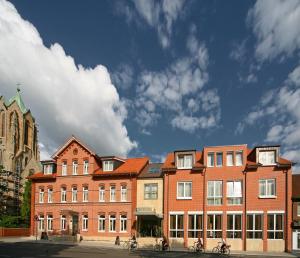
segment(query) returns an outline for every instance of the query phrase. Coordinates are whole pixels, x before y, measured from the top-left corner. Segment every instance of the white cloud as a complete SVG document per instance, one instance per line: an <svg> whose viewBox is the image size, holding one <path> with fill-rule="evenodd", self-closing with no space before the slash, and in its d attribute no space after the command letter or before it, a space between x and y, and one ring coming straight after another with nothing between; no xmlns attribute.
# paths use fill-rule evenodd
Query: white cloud
<svg viewBox="0 0 300 258"><path fill-rule="evenodd" d="M163 48L169 47L171 39L174 25L177 20L182 12L183 12L185 0L164 0L160 1L150 0L133 0L134 10L126 4L118 4L117 9L120 14L123 14L128 22L135 21L138 16L148 24L148 25L156 30L159 40L159 41Z"/></svg>
<svg viewBox="0 0 300 258"><path fill-rule="evenodd" d="M137 144L129 138L126 128L123 123L127 113L125 105L120 99L116 88L112 85L108 71L104 66L100 65L93 68L86 68L80 65L76 66L74 59L66 54L62 46L56 43L49 48L45 46L36 28L29 22L22 19L13 5L5 0L0 0L0 82L1 92L8 96L14 94L16 82L20 82L25 102L31 110L39 125L40 139L43 144L41 148L42 154L52 153L54 148L61 145L70 135L74 134L93 147L101 154L108 154L125 155Z"/></svg>
<svg viewBox="0 0 300 258"><path fill-rule="evenodd" d="M245 56L247 51L246 50L246 44L247 40L244 40L240 42L234 42L232 47L232 51L230 52L229 57L234 60L239 62L243 62L245 60Z"/></svg>
<svg viewBox="0 0 300 258"><path fill-rule="evenodd" d="M256 57L260 60L270 60L280 55L283 57L290 56L300 47L300 0L287 0L281 1L265 0L261 0L256 2L253 8L248 12L248 22L253 26L253 30L258 40L256 48Z"/></svg>
<svg viewBox="0 0 300 258"><path fill-rule="evenodd" d="M133 73L134 73L133 69L130 65L126 64L121 64L116 70L112 72L112 80L113 82L118 88L127 89L131 87L133 82Z"/></svg>
<svg viewBox="0 0 300 258"><path fill-rule="evenodd" d="M145 71L140 75L137 91L136 105L137 109L137 118L139 125L143 128L155 125L159 118L161 118L162 110L167 112L167 116L166 120L170 122L173 127L181 129L188 132L193 132L197 129L204 129L215 126L218 122L220 118L220 103L218 94L215 89L207 89L203 86L208 82L208 77L207 67L209 63L208 51L204 44L200 43L195 36L195 27L194 25L187 40L187 49L189 54L171 63L167 68L160 71Z"/></svg>

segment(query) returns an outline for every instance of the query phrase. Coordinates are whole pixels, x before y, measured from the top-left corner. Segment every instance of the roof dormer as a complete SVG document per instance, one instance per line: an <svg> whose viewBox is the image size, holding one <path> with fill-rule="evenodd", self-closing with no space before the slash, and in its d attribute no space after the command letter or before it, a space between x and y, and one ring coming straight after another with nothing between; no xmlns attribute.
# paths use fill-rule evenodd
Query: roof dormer
<svg viewBox="0 0 300 258"><path fill-rule="evenodd" d="M50 174L56 173L56 164L54 160L44 160L46 161L41 161L41 162L43 169L43 174L46 175L52 175Z"/></svg>
<svg viewBox="0 0 300 258"><path fill-rule="evenodd" d="M277 164L278 163L279 151L279 146L259 146L261 147L256 147L256 162L264 166L273 166Z"/></svg>
<svg viewBox="0 0 300 258"><path fill-rule="evenodd" d="M174 152L176 165L177 169L192 169L195 163L195 157L196 151L194 150L186 150L181 151L176 151Z"/></svg>
<svg viewBox="0 0 300 258"><path fill-rule="evenodd" d="M120 165L124 163L124 160L120 158L113 156L109 156L107 157L101 157L102 166L102 170L105 172L108 172L113 171L119 167Z"/></svg>

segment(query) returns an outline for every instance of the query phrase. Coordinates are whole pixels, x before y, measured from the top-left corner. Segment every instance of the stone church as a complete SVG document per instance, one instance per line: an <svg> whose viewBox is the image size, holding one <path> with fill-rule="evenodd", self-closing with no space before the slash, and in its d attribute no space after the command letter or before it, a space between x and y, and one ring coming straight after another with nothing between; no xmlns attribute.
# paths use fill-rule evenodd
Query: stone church
<svg viewBox="0 0 300 258"><path fill-rule="evenodd" d="M6 101L4 97L0 95L0 164L2 167L2 171L0 175L0 184L4 186L2 196L2 205L7 213L19 214L26 178L30 174L38 172L41 168L39 155L38 136L38 131L36 122L29 109L27 109L22 99L20 89L17 89L15 96Z"/></svg>

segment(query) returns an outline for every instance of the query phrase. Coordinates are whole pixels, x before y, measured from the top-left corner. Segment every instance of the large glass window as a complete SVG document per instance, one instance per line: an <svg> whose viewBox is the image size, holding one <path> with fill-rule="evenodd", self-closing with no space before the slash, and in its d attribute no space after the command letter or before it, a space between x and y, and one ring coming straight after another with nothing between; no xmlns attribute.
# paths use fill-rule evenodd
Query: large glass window
<svg viewBox="0 0 300 258"><path fill-rule="evenodd" d="M116 216L114 215L109 215L109 231L111 232L115 232L116 230Z"/></svg>
<svg viewBox="0 0 300 258"><path fill-rule="evenodd" d="M44 189L40 188L39 191L39 203L44 203Z"/></svg>
<svg viewBox="0 0 300 258"><path fill-rule="evenodd" d="M66 223L67 225L66 221L66 217L67 216L63 215L61 217L61 229L62 231L66 230Z"/></svg>
<svg viewBox="0 0 300 258"><path fill-rule="evenodd" d="M98 231L103 232L105 231L105 215L99 215L98 218Z"/></svg>
<svg viewBox="0 0 300 258"><path fill-rule="evenodd" d="M67 175L67 163L68 162L64 161L62 163L62 174L63 176Z"/></svg>
<svg viewBox="0 0 300 258"><path fill-rule="evenodd" d="M52 203L53 201L53 190L54 189L50 188L48 190L48 203Z"/></svg>
<svg viewBox="0 0 300 258"><path fill-rule="evenodd" d="M77 188L78 187L74 186L72 188L72 202L77 202Z"/></svg>
<svg viewBox="0 0 300 258"><path fill-rule="evenodd" d="M51 215L47 215L47 229L48 231L52 231L53 229L53 216Z"/></svg>
<svg viewBox="0 0 300 258"><path fill-rule="evenodd" d="M235 154L236 167L237 166L242 166L243 164L243 151L237 151Z"/></svg>
<svg viewBox="0 0 300 258"><path fill-rule="evenodd" d="M126 202L127 200L127 186L126 185L122 185L121 188L121 200L122 202Z"/></svg>
<svg viewBox="0 0 300 258"><path fill-rule="evenodd" d="M284 235L284 225L283 227L284 219L284 215L282 214L268 214L267 221L267 233L268 239L283 239Z"/></svg>
<svg viewBox="0 0 300 258"><path fill-rule="evenodd" d="M208 153L207 158L207 166L209 167L213 167L214 165L214 153Z"/></svg>
<svg viewBox="0 0 300 258"><path fill-rule="evenodd" d="M216 154L217 156L217 167L219 167L223 166L223 153L221 152Z"/></svg>
<svg viewBox="0 0 300 258"><path fill-rule="evenodd" d="M193 165L193 158L192 154L188 154L182 155L183 154L178 154L177 157L177 168L180 169L191 169Z"/></svg>
<svg viewBox="0 0 300 258"><path fill-rule="evenodd" d="M203 237L203 215L201 214L189 214L188 217L188 237L190 238L194 238Z"/></svg>
<svg viewBox="0 0 300 258"><path fill-rule="evenodd" d="M120 218L120 232L126 232L127 230L127 216L125 215L121 215Z"/></svg>
<svg viewBox="0 0 300 258"><path fill-rule="evenodd" d="M158 197L158 184L156 183L152 183L150 184L144 184L144 199L149 200L153 199L157 199Z"/></svg>
<svg viewBox="0 0 300 258"><path fill-rule="evenodd" d="M66 194L66 187L62 187L61 190L61 202L66 202L66 197L67 199Z"/></svg>
<svg viewBox="0 0 300 258"><path fill-rule="evenodd" d="M238 238L242 238L242 215L240 214L228 214L227 217L227 238L234 238L232 239Z"/></svg>
<svg viewBox="0 0 300 258"><path fill-rule="evenodd" d="M73 168L72 173L73 175L77 175L78 168L78 164L77 160L74 160L72 164L73 164Z"/></svg>
<svg viewBox="0 0 300 258"><path fill-rule="evenodd" d="M103 161L103 171L113 171L113 161L111 160L105 160L107 161Z"/></svg>
<svg viewBox="0 0 300 258"><path fill-rule="evenodd" d="M88 202L88 186L84 186L83 189L83 202Z"/></svg>
<svg viewBox="0 0 300 258"><path fill-rule="evenodd" d="M192 182L178 182L177 185L177 199L192 199Z"/></svg>
<svg viewBox="0 0 300 258"><path fill-rule="evenodd" d="M227 201L228 205L238 205L242 204L242 182L240 181L228 181L227 184Z"/></svg>
<svg viewBox="0 0 300 258"><path fill-rule="evenodd" d="M183 238L184 236L184 223L183 221L184 215L178 214L174 214L170 215L170 237L173 238Z"/></svg>
<svg viewBox="0 0 300 258"><path fill-rule="evenodd" d="M105 187L106 186L103 185L99 186L99 200L100 202L104 202L105 200Z"/></svg>
<svg viewBox="0 0 300 258"><path fill-rule="evenodd" d="M274 165L275 163L275 151L259 151L259 163L261 163L263 165Z"/></svg>
<svg viewBox="0 0 300 258"><path fill-rule="evenodd" d="M207 238L222 238L222 215L220 214L208 214L207 217Z"/></svg>
<svg viewBox="0 0 300 258"><path fill-rule="evenodd" d="M45 230L44 219L45 221L44 216L44 215L39 215L38 228L39 231L44 231Z"/></svg>
<svg viewBox="0 0 300 258"><path fill-rule="evenodd" d="M233 156L233 152L227 152L226 157L226 162L227 166L233 166L234 162Z"/></svg>
<svg viewBox="0 0 300 258"><path fill-rule="evenodd" d="M88 174L89 162L88 160L84 160L83 169L83 174Z"/></svg>
<svg viewBox="0 0 300 258"><path fill-rule="evenodd" d="M113 184L111 187L110 185L110 202L115 202L116 200L116 188Z"/></svg>
<svg viewBox="0 0 300 258"><path fill-rule="evenodd" d="M262 179L264 180L259 180L259 197L267 198L271 197L271 198L276 196L276 180L274 179Z"/></svg>
<svg viewBox="0 0 300 258"><path fill-rule="evenodd" d="M208 205L221 205L222 203L222 181L208 181L207 197L207 201Z"/></svg>
<svg viewBox="0 0 300 258"><path fill-rule="evenodd" d="M82 230L84 231L88 231L88 215L83 215L82 218Z"/></svg>
<svg viewBox="0 0 300 258"><path fill-rule="evenodd" d="M262 239L263 235L263 215L261 214L247 214L247 238L254 239Z"/></svg>

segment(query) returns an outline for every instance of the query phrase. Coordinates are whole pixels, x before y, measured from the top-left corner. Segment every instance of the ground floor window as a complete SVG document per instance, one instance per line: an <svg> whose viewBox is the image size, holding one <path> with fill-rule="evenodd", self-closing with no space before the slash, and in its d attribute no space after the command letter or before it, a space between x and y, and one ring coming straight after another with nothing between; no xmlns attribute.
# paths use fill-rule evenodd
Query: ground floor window
<svg viewBox="0 0 300 258"><path fill-rule="evenodd" d="M207 238L222 238L222 215L220 214L208 214L207 217Z"/></svg>
<svg viewBox="0 0 300 258"><path fill-rule="evenodd" d="M184 215L180 214L174 214L170 215L170 237L175 238L183 238L184 236L184 225L183 221Z"/></svg>
<svg viewBox="0 0 300 258"><path fill-rule="evenodd" d="M88 215L83 215L82 220L82 229L83 231L87 231L88 229Z"/></svg>
<svg viewBox="0 0 300 258"><path fill-rule="evenodd" d="M53 229L53 215L47 215L47 229L48 231L52 231Z"/></svg>
<svg viewBox="0 0 300 258"><path fill-rule="evenodd" d="M99 215L98 218L98 231L103 231L101 232L105 231L105 215Z"/></svg>
<svg viewBox="0 0 300 258"><path fill-rule="evenodd" d="M247 214L247 238L252 239L262 239L263 237L263 215L261 214Z"/></svg>
<svg viewBox="0 0 300 258"><path fill-rule="evenodd" d="M238 238L242 238L242 215L240 214L228 214L227 217L227 238L231 238L233 239Z"/></svg>
<svg viewBox="0 0 300 258"><path fill-rule="evenodd" d="M203 237L203 215L201 214L192 214L188 215L188 237L190 238L194 238Z"/></svg>
<svg viewBox="0 0 300 258"><path fill-rule="evenodd" d="M44 231L45 230L44 223L44 215L39 215L38 227L39 231Z"/></svg>
<svg viewBox="0 0 300 258"><path fill-rule="evenodd" d="M284 220L283 222L284 216L283 214L268 214L267 221L267 238L270 239L283 239L284 235L283 232L284 227L283 226Z"/></svg>
<svg viewBox="0 0 300 258"><path fill-rule="evenodd" d="M127 216L125 215L121 215L120 218L120 232L126 232L127 230Z"/></svg>
<svg viewBox="0 0 300 258"><path fill-rule="evenodd" d="M63 215L61 217L61 230L66 230L66 217L67 216Z"/></svg>
<svg viewBox="0 0 300 258"><path fill-rule="evenodd" d="M110 215L109 218L109 231L111 232L115 232L116 230L116 216L114 215Z"/></svg>

